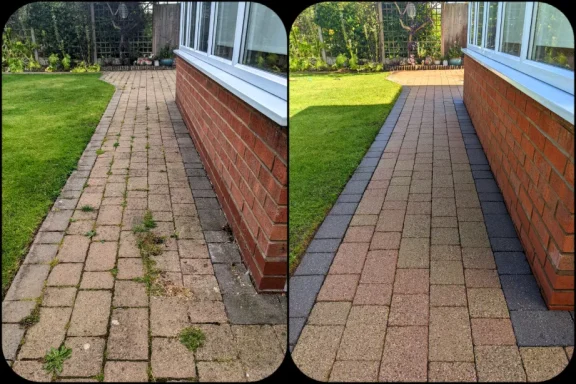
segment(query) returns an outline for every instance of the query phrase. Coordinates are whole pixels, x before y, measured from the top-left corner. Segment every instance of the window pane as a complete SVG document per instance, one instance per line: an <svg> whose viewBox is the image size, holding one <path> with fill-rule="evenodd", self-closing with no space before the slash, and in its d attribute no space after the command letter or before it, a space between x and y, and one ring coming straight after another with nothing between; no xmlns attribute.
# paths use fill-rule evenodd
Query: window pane
<svg viewBox="0 0 576 384"><path fill-rule="evenodd" d="M487 29L486 44L486 48L495 49L496 33L497 20L498 8L498 2L490 2L488 12Z"/></svg>
<svg viewBox="0 0 576 384"><path fill-rule="evenodd" d="M186 45L186 38L187 18L186 16L188 8L188 3L186 2L184 2L182 13L183 22L182 27L183 27L181 35L181 45Z"/></svg>
<svg viewBox="0 0 576 384"><path fill-rule="evenodd" d="M526 2L506 2L504 10L504 17L502 23L501 51L516 56L520 56L524 22Z"/></svg>
<svg viewBox="0 0 576 384"><path fill-rule="evenodd" d="M238 7L238 3L226 2L218 3L216 19L216 26L214 44L214 50L213 48L214 55L231 60L232 58Z"/></svg>
<svg viewBox="0 0 576 384"><path fill-rule="evenodd" d="M211 5L210 2L202 2L201 5L202 5L201 9L200 22L199 39L198 50L205 52L207 52L208 46L209 33L211 9Z"/></svg>
<svg viewBox="0 0 576 384"><path fill-rule="evenodd" d="M539 3L538 8L535 27L531 59L540 62L560 67L574 71L574 36L572 28L568 19L558 10L553 6L543 3Z"/></svg>
<svg viewBox="0 0 576 384"><path fill-rule="evenodd" d="M188 47L194 48L195 31L196 23L196 17L197 3L195 2L191 2L193 3L190 3L191 10L190 19L190 29Z"/></svg>
<svg viewBox="0 0 576 384"><path fill-rule="evenodd" d="M476 3L472 2L470 8L470 29L469 44L474 44L475 28L475 13Z"/></svg>
<svg viewBox="0 0 576 384"><path fill-rule="evenodd" d="M484 16L484 2L480 2L479 5L478 13L478 17L477 34L476 45L481 46L482 44L482 39Z"/></svg>
<svg viewBox="0 0 576 384"><path fill-rule="evenodd" d="M287 75L287 44L286 31L284 25L279 17L267 7L257 3L250 3L244 46L243 59L241 63L283 76Z"/></svg>

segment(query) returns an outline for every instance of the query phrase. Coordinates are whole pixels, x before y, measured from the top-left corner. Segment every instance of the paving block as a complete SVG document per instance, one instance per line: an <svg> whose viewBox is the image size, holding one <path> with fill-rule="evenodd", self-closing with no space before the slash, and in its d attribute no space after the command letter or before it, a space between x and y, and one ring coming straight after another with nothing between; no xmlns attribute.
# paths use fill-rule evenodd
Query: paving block
<svg viewBox="0 0 576 384"><path fill-rule="evenodd" d="M533 275L502 275L500 278L503 290L506 300L508 306L511 311L522 310L541 310L546 311L547 309L546 305L543 299L539 288Z"/></svg>
<svg viewBox="0 0 576 384"><path fill-rule="evenodd" d="M516 337L518 345L522 347L551 346L572 346L574 342L574 325L573 320L568 311L556 311L548 310L544 311L540 310L536 311L511 311L510 316Z"/></svg>

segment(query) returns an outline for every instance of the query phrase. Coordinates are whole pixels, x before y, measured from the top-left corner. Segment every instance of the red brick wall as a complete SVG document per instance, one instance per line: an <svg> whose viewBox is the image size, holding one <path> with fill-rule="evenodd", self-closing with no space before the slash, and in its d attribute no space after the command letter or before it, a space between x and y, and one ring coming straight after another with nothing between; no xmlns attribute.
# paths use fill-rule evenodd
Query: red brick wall
<svg viewBox="0 0 576 384"><path fill-rule="evenodd" d="M502 193L534 274L549 308L554 309L574 309L574 126L561 118L484 67L472 58L465 56L464 101Z"/></svg>
<svg viewBox="0 0 576 384"><path fill-rule="evenodd" d="M287 269L287 131L248 105L182 59L176 59L176 101L192 137L239 246L244 261L251 273L257 290L261 292L284 291Z"/></svg>

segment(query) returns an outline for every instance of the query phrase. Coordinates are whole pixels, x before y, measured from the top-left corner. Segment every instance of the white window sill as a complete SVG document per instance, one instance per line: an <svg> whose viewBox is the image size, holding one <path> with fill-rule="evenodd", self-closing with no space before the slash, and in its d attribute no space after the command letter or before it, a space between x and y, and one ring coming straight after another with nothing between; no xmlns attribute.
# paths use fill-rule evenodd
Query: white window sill
<svg viewBox="0 0 576 384"><path fill-rule="evenodd" d="M493 73L512 85L570 123L574 125L574 95L568 93L548 84L506 65L502 64L469 49L463 48L463 52Z"/></svg>
<svg viewBox="0 0 576 384"><path fill-rule="evenodd" d="M287 126L287 101L282 99L222 70L183 51L178 49L174 51L181 59L185 61L222 86L236 96L281 126Z"/></svg>

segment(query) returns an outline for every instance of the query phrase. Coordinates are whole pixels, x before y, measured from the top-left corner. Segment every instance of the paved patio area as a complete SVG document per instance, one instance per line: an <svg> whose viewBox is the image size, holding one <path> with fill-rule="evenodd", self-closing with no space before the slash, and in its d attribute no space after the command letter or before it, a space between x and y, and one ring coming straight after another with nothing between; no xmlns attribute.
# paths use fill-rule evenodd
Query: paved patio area
<svg viewBox="0 0 576 384"><path fill-rule="evenodd" d="M283 295L257 295L242 264L238 250L226 228L226 221L175 103L175 70L163 71L107 72L102 79L115 85L117 89L78 165L40 229L28 254L2 304L2 344L4 356L15 372L32 381L149 381L155 379L198 381L256 381L275 371L284 358L286 345L286 303ZM137 243L139 235L132 228L143 223L147 208L157 225L150 232L165 239L149 259L143 256ZM72 349L71 359L65 361L61 374L54 378L42 369L42 359L50 348L63 344ZM178 334L186 327L196 327L205 334L205 345L192 353L179 341ZM25 318L34 325L20 325Z"/></svg>
<svg viewBox="0 0 576 384"><path fill-rule="evenodd" d="M406 86L376 140L317 233L301 263L290 282L290 345L294 362L308 376L321 381L542 381L552 378L565 368L572 354L574 338L573 312L547 310L531 272L498 188L462 101L463 70L397 72L387 78Z"/></svg>

